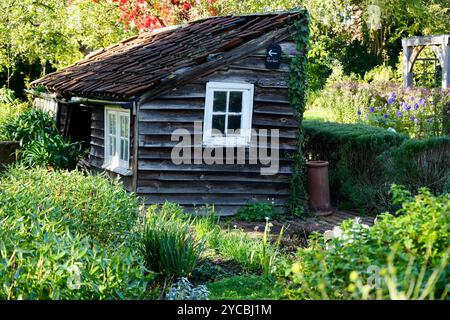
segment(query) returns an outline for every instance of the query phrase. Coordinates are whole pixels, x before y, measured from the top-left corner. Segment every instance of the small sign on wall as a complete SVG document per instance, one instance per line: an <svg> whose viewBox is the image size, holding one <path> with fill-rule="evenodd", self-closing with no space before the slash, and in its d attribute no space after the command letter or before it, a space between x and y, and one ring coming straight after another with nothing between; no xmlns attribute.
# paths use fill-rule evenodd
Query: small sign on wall
<svg viewBox="0 0 450 320"><path fill-rule="evenodd" d="M282 51L281 46L277 44L272 44L267 47L266 52L266 67L269 69L279 69Z"/></svg>

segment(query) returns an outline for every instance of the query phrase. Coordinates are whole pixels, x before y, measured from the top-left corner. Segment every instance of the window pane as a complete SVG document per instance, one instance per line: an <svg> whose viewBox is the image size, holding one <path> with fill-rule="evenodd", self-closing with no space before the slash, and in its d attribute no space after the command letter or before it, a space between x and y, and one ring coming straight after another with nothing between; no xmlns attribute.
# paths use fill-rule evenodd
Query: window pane
<svg viewBox="0 0 450 320"><path fill-rule="evenodd" d="M120 116L120 122L121 126L120 129L120 133L121 137L128 138L129 120L127 116Z"/></svg>
<svg viewBox="0 0 450 320"><path fill-rule="evenodd" d="M230 94L229 108L229 112L241 112L242 110L242 99L243 93L238 91L231 91Z"/></svg>
<svg viewBox="0 0 450 320"><path fill-rule="evenodd" d="M108 127L109 133L115 135L116 133L116 115L113 113L109 113L108 116L108 121L109 129Z"/></svg>
<svg viewBox="0 0 450 320"><path fill-rule="evenodd" d="M213 112L225 112L226 110L226 106L227 92L219 91L214 91L214 97L213 108Z"/></svg>
<svg viewBox="0 0 450 320"><path fill-rule="evenodd" d="M111 156L115 156L116 152L116 140L115 136L109 136L109 155Z"/></svg>
<svg viewBox="0 0 450 320"><path fill-rule="evenodd" d="M225 115L213 115L212 123L212 127L213 131L214 129L218 130L222 133L224 133L225 125ZM214 135L214 132L213 133Z"/></svg>
<svg viewBox="0 0 450 320"><path fill-rule="evenodd" d="M228 130L236 130L241 129L241 116L239 115L229 115L228 118Z"/></svg>
<svg viewBox="0 0 450 320"><path fill-rule="evenodd" d="M121 139L121 148L120 159L126 161L128 161L128 156L129 158L128 152L129 154L129 148L128 141L126 140Z"/></svg>

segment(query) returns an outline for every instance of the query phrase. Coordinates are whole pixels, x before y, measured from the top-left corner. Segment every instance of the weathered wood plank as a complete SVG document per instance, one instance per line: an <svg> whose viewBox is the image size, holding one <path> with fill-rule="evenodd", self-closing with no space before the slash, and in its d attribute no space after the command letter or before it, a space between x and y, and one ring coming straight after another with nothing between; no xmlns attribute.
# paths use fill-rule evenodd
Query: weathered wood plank
<svg viewBox="0 0 450 320"><path fill-rule="evenodd" d="M208 204L218 206L241 206L253 202L268 202L281 206L285 205L287 198L286 196L278 196L274 199L268 199L266 195L228 195L224 196L218 195L206 195L202 196L198 194L189 194L167 195L163 196L146 194L140 194L145 200L145 204L150 204L170 202L174 202L182 205L199 206L203 206Z"/></svg>
<svg viewBox="0 0 450 320"><path fill-rule="evenodd" d="M216 181L219 182L227 181L238 182L255 182L260 183L283 184L290 184L290 176L287 174L279 174L271 176L265 176L258 173L243 173L235 174L227 172L226 173L218 172L166 172L158 172L142 171L139 175L139 185L145 185L145 181L149 180L168 181L180 181L184 183L187 181L194 181L199 182L203 181L212 182Z"/></svg>
<svg viewBox="0 0 450 320"><path fill-rule="evenodd" d="M195 164L191 165L187 164L183 164L177 165L168 160L163 161L155 160L147 160L139 159L138 164L138 169L144 171L193 171L216 172L249 172L260 173L261 165L244 165L230 164L226 165L222 164ZM278 173L292 173L292 167L289 165L284 165L281 161Z"/></svg>

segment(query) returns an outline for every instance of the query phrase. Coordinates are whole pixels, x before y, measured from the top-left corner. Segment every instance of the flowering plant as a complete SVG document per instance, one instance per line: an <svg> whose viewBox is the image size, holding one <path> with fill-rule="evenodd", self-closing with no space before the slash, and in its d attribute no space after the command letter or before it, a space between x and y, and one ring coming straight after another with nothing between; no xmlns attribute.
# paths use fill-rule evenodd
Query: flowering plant
<svg viewBox="0 0 450 320"><path fill-rule="evenodd" d="M379 95L375 95L371 98L369 107L361 107L357 112L360 121L372 125L385 128L399 132L406 133L413 137L437 136L443 134L446 124L446 115L450 98L449 91L445 90L432 90L423 89L402 89L390 92L387 96Z"/></svg>

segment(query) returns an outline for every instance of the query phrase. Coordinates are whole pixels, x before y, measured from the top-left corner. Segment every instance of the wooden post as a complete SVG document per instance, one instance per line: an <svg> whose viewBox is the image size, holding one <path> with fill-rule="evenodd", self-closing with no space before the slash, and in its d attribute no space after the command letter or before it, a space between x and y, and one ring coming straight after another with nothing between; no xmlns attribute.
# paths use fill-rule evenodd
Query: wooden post
<svg viewBox="0 0 450 320"><path fill-rule="evenodd" d="M442 50L442 88L445 89L450 88L450 51L449 38L450 38L448 35L443 37Z"/></svg>
<svg viewBox="0 0 450 320"><path fill-rule="evenodd" d="M403 84L405 88L410 87L413 85L413 75L411 68L411 63L412 63L411 59L413 51L412 47L408 45L408 43L407 39L403 39L402 41L403 51L404 56L403 59Z"/></svg>

